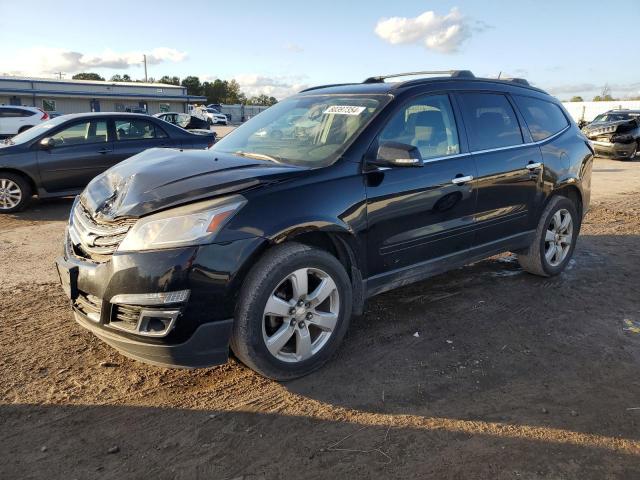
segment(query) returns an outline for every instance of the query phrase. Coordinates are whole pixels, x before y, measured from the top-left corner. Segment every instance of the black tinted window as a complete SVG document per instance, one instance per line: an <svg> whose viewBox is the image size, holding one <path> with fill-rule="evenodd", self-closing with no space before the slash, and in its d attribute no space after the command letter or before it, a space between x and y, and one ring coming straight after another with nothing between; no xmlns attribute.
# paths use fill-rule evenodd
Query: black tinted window
<svg viewBox="0 0 640 480"><path fill-rule="evenodd" d="M520 127L515 113L506 97L500 94L470 93L461 94L462 100L462 108L471 150L476 151L515 145L523 143Z"/></svg>
<svg viewBox="0 0 640 480"><path fill-rule="evenodd" d="M35 112L28 110L24 109L10 108L0 108L0 117L6 118L27 117L31 116L35 114Z"/></svg>
<svg viewBox="0 0 640 480"><path fill-rule="evenodd" d="M411 101L397 113L391 119L379 135L379 143L391 141L417 146L423 159L433 158L456 154L460 152L457 130L452 109L447 95L433 95L419 98Z"/></svg>
<svg viewBox="0 0 640 480"><path fill-rule="evenodd" d="M568 125L568 121L558 106L552 103L546 101L524 96L514 96L515 101L526 121L534 141L540 141L560 131Z"/></svg>
<svg viewBox="0 0 640 480"><path fill-rule="evenodd" d="M131 120L116 120L115 123L117 139L123 140L163 138L167 136L162 130L153 123L149 121L140 119L133 119Z"/></svg>

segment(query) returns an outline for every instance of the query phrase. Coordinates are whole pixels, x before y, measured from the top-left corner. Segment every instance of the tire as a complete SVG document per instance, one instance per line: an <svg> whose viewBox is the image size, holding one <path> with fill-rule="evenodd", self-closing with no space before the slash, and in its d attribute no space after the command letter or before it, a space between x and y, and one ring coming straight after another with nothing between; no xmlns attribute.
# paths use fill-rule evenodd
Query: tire
<svg viewBox="0 0 640 480"><path fill-rule="evenodd" d="M557 275L563 271L572 257L581 224L581 220L578 216L576 205L569 198L562 196L553 196L541 215L532 243L525 252L518 254L518 260L522 268L526 271L533 274L546 277ZM568 214L570 221L567 228L561 229Z"/></svg>
<svg viewBox="0 0 640 480"><path fill-rule="evenodd" d="M6 172L0 172L0 214L7 214L17 212L24 209L31 200L32 190L28 181L22 175Z"/></svg>
<svg viewBox="0 0 640 480"><path fill-rule="evenodd" d="M263 376L280 381L285 381L306 375L316 370L329 360L340 344L347 330L350 320L352 301L352 291L350 281L342 264L333 256L322 250L292 242L273 247L251 269L241 289L237 305L231 340L231 349L240 361ZM321 291L319 281L326 287L325 292L332 291L322 302L314 305L313 295ZM308 289L301 288L301 296L296 296L295 283L291 278L308 280ZM284 315L267 315L269 300L274 310ZM334 321L330 331L320 329L316 323L323 323L326 330ZM317 312L332 320L328 324ZM302 296L302 304L295 302ZM277 343L278 338L287 343Z"/></svg>

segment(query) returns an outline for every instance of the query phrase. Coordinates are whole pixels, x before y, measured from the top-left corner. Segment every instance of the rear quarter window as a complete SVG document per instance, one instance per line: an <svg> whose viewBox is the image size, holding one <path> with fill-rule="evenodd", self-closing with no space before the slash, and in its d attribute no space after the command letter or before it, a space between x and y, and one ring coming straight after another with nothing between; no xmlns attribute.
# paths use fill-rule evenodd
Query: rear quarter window
<svg viewBox="0 0 640 480"><path fill-rule="evenodd" d="M534 141L541 141L563 130L569 123L559 106L553 103L531 97L515 95L514 99L526 122Z"/></svg>

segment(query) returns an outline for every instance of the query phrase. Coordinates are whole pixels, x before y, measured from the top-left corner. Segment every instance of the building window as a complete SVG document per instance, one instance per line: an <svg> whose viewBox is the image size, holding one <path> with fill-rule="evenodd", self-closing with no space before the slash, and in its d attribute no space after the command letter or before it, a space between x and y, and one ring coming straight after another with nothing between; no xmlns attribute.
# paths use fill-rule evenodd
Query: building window
<svg viewBox="0 0 640 480"><path fill-rule="evenodd" d="M120 103L115 103L115 111L118 112L123 112L125 111L125 107L124 104Z"/></svg>
<svg viewBox="0 0 640 480"><path fill-rule="evenodd" d="M56 111L56 100L44 99L42 101L42 106L44 111L49 112Z"/></svg>
<svg viewBox="0 0 640 480"><path fill-rule="evenodd" d="M159 106L159 111L162 112L169 112L170 110L170 104L168 103L160 103Z"/></svg>

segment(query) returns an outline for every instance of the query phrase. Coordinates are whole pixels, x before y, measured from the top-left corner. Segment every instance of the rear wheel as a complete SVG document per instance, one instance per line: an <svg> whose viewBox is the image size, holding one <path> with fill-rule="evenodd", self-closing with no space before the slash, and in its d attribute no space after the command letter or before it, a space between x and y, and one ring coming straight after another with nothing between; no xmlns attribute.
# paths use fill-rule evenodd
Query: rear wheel
<svg viewBox="0 0 640 480"><path fill-rule="evenodd" d="M352 294L349 279L342 264L330 254L318 249L295 243L290 243L272 248L251 270L243 286L238 303L231 342L231 347L236 356L245 364L264 376L277 380L288 380L305 375L321 367L337 349L348 327L351 310Z"/></svg>
<svg viewBox="0 0 640 480"><path fill-rule="evenodd" d="M575 204L568 198L561 196L556 196L551 199L541 215L534 239L527 251L518 255L518 260L523 269L530 273L542 276L552 276L561 273L569 262L572 256L579 231L580 223Z"/></svg>
<svg viewBox="0 0 640 480"><path fill-rule="evenodd" d="M0 213L11 213L19 211L26 207L32 195L31 187L26 179L20 175L12 173L0 172Z"/></svg>

